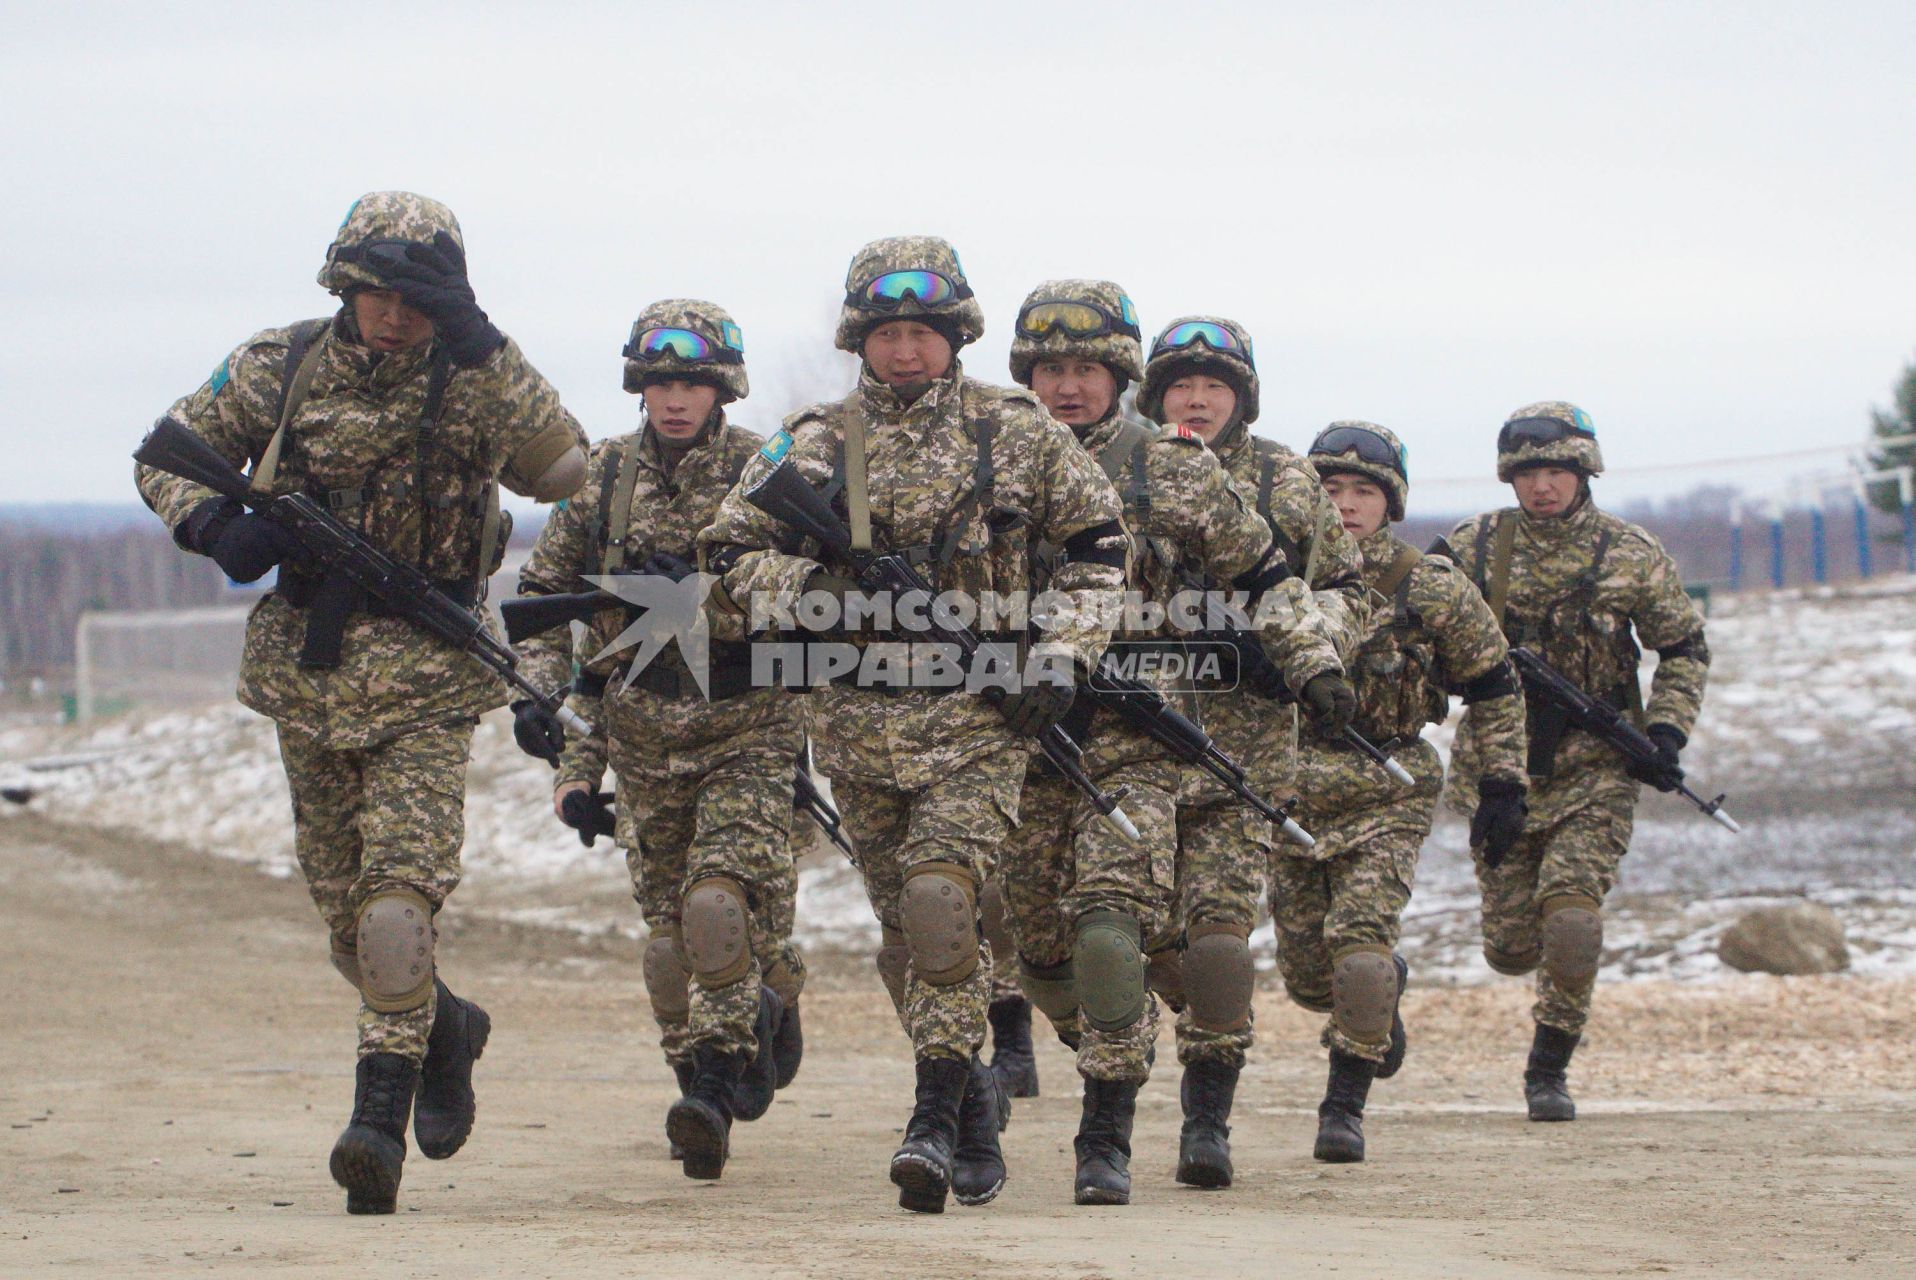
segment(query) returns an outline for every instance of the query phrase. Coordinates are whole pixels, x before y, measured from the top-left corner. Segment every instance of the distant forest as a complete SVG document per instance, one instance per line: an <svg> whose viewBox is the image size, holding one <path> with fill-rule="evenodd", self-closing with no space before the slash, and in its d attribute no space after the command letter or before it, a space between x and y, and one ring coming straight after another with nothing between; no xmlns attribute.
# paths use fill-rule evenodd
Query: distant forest
<svg viewBox="0 0 1916 1280"><path fill-rule="evenodd" d="M141 610L202 606L241 601L249 597L229 586L210 561L181 552L147 512L108 507L85 510L80 520L61 520L62 511L0 508L0 679L10 683L39 675L62 690L70 679L76 621L84 609ZM1655 532L1677 559L1688 582L1722 587L1730 577L1732 488L1708 486L1673 500L1628 503L1618 512ZM1811 580L1810 512L1790 512L1785 519L1787 581L1793 585ZM1849 580L1858 574L1854 535L1849 516L1830 513L1827 568L1831 581ZM1769 583L1768 526L1759 522L1745 526L1744 586L1761 588ZM1896 572L1902 565L1899 525L1892 517L1874 514L1871 525L1877 573ZM1398 527L1401 536L1421 547L1451 528L1457 517L1417 516ZM512 543L528 546L538 531L538 516L520 514ZM510 591L513 584L500 582L493 589Z"/></svg>

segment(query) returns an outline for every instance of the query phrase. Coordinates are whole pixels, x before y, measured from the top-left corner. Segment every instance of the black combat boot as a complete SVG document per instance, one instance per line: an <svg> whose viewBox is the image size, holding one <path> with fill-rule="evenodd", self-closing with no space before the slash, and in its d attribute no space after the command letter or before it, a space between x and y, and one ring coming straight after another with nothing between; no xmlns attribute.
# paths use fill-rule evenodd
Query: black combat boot
<svg viewBox="0 0 1916 1280"><path fill-rule="evenodd" d="M430 1159L445 1159L458 1152L471 1132L476 1113L476 1101L471 1081L473 1065L482 1055L490 1034L490 1016L476 1003L454 996L440 979L435 978L436 1000L434 1019L423 1063L413 1116L414 1133L420 1153Z"/></svg>
<svg viewBox="0 0 1916 1280"><path fill-rule="evenodd" d="M900 1189L899 1202L902 1208L923 1213L942 1213L953 1176L953 1152L957 1142L960 1106L972 1071L969 1063L941 1056L918 1059L915 1065L917 1078L914 1110L908 1122L903 1142L890 1164L890 1178Z"/></svg>
<svg viewBox="0 0 1916 1280"><path fill-rule="evenodd" d="M1576 1108L1567 1087L1566 1071L1573 1052L1580 1041L1580 1035L1539 1023L1536 1028L1524 1078L1524 1086L1529 1119L1533 1121L1573 1121L1576 1117Z"/></svg>
<svg viewBox="0 0 1916 1280"><path fill-rule="evenodd" d="M1074 1145L1076 1155L1075 1202L1080 1205L1123 1205L1129 1203L1131 1182L1128 1166L1136 1100L1142 1082L1085 1079L1081 1123Z"/></svg>
<svg viewBox="0 0 1916 1280"><path fill-rule="evenodd" d="M994 1073L975 1053L970 1061L965 1092L960 1105L958 1138L953 1150L951 1190L961 1205L974 1206L989 1203L998 1193L1006 1180L1006 1169L998 1140L1010 1105Z"/></svg>
<svg viewBox="0 0 1916 1280"><path fill-rule="evenodd" d="M1378 1065L1366 1059L1332 1050L1326 1094L1318 1109L1320 1122L1313 1155L1317 1160L1332 1163L1362 1162L1365 1158L1362 1118L1372 1080L1379 1074Z"/></svg>
<svg viewBox="0 0 1916 1280"><path fill-rule="evenodd" d="M694 1050L695 1074L689 1091L669 1108L666 1123L669 1140L682 1151L683 1171L687 1177L702 1180L718 1180L729 1155L729 1133L734 1116L733 1101L750 1060L742 1053L726 1053L702 1045Z"/></svg>
<svg viewBox="0 0 1916 1280"><path fill-rule="evenodd" d="M1032 1005L1023 995L1014 995L991 1003L988 1012L994 1050L990 1069L1010 1098L1038 1097L1040 1092L1032 1035Z"/></svg>
<svg viewBox="0 0 1916 1280"><path fill-rule="evenodd" d="M1181 1103L1184 1116L1176 1178L1181 1184L1207 1188L1224 1188L1232 1184L1233 1168L1230 1156L1228 1121L1240 1068L1216 1061L1204 1059L1186 1066L1181 1085Z"/></svg>
<svg viewBox="0 0 1916 1280"><path fill-rule="evenodd" d="M800 1068L804 1048L799 1005L795 999L784 1003L783 1015L772 1043L774 1061L776 1070L775 1089L782 1090L792 1082Z"/></svg>
<svg viewBox="0 0 1916 1280"><path fill-rule="evenodd" d="M393 1214L406 1151L405 1132L421 1068L411 1059L394 1053L376 1053L358 1059L353 1115L331 1152L330 1169L335 1181L347 1190L347 1211L351 1214Z"/></svg>
<svg viewBox="0 0 1916 1280"><path fill-rule="evenodd" d="M694 1063L688 1060L671 1063L678 1085L681 1099L690 1093L692 1084L696 1077L696 1069ZM680 1162L684 1157L683 1148L671 1136L668 1128L669 1159Z"/></svg>
<svg viewBox="0 0 1916 1280"><path fill-rule="evenodd" d="M754 1027L757 1049L738 1084L731 1110L738 1120L751 1121L763 1116L770 1106L777 1087L778 1066L775 1045L784 1015L783 1002L774 990L762 985Z"/></svg>
<svg viewBox="0 0 1916 1280"><path fill-rule="evenodd" d="M1388 1049L1382 1062L1375 1072L1376 1079L1387 1079L1393 1077L1401 1067L1407 1052L1407 1033L1401 1014L1401 999L1407 985L1408 973L1407 963L1401 955L1393 954L1392 959L1398 974L1398 1006L1394 1008Z"/></svg>

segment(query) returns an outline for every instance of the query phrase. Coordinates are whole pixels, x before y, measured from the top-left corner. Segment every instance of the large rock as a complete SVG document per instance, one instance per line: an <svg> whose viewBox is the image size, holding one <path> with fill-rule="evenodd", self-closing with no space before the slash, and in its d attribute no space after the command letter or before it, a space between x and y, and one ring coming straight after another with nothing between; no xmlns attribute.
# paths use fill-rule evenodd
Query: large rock
<svg viewBox="0 0 1916 1280"><path fill-rule="evenodd" d="M1828 908L1807 901L1753 910L1736 921L1719 939L1718 956L1726 964L1739 971L1791 975L1823 974L1846 970L1850 961L1841 919Z"/></svg>

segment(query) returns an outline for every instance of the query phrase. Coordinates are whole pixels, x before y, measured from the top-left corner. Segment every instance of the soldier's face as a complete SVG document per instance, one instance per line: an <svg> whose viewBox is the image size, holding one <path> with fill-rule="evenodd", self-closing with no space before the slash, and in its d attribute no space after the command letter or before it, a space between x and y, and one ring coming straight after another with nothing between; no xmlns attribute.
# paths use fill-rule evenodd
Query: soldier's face
<svg viewBox="0 0 1916 1280"><path fill-rule="evenodd" d="M419 346L433 338L433 323L421 313L406 305L396 291L366 288L357 290L352 295L353 313L363 344L380 353L394 353Z"/></svg>
<svg viewBox="0 0 1916 1280"><path fill-rule="evenodd" d="M950 343L934 329L918 321L901 319L884 323L871 330L863 343L863 357L877 379L895 389L920 387L944 376L950 371L953 355Z"/></svg>
<svg viewBox="0 0 1916 1280"><path fill-rule="evenodd" d="M708 384L673 379L647 383L642 393L651 426L662 437L674 440L685 440L695 437L708 419L717 403L718 389Z"/></svg>
<svg viewBox="0 0 1916 1280"><path fill-rule="evenodd" d="M1109 368L1095 360L1055 358L1040 360L1032 367L1031 388L1054 418L1072 427L1087 426L1101 421L1110 411L1116 398L1116 381Z"/></svg>
<svg viewBox="0 0 1916 1280"><path fill-rule="evenodd" d="M1511 483L1516 497L1523 510L1534 518L1548 518L1565 514L1575 502L1580 488L1580 476L1573 470L1550 466L1537 466L1518 472L1512 478Z"/></svg>
<svg viewBox="0 0 1916 1280"><path fill-rule="evenodd" d="M1229 421L1236 407L1236 395L1229 384L1208 375L1192 374L1176 379L1164 392L1163 407L1166 423L1188 427L1207 444L1213 441Z"/></svg>
<svg viewBox="0 0 1916 1280"><path fill-rule="evenodd" d="M1385 526L1388 512L1388 496L1382 487L1372 481L1350 473L1337 473L1323 477L1322 485L1338 512L1342 526L1358 541L1370 536Z"/></svg>

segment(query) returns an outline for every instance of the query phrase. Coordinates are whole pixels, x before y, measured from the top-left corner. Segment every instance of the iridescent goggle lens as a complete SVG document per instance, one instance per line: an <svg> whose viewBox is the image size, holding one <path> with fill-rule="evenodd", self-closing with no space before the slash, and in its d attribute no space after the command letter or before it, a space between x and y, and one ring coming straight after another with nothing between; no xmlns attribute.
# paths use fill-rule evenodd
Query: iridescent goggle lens
<svg viewBox="0 0 1916 1280"><path fill-rule="evenodd" d="M1355 453L1359 459L1377 466L1388 467L1407 481L1407 464L1406 451L1401 445L1395 446L1373 432L1362 428L1348 427L1332 427L1320 433L1309 448L1311 456L1334 456Z"/></svg>
<svg viewBox="0 0 1916 1280"><path fill-rule="evenodd" d="M653 327L636 334L625 346L622 353L627 358L647 362L671 357L686 362L742 363L742 351L733 347L716 345L703 335L691 330L673 327Z"/></svg>
<svg viewBox="0 0 1916 1280"><path fill-rule="evenodd" d="M944 306L971 295L969 287L938 272L923 270L902 270L884 273L852 293L850 301L865 307L886 310L896 308L908 299L924 307Z"/></svg>
<svg viewBox="0 0 1916 1280"><path fill-rule="evenodd" d="M1042 338L1059 330L1071 337L1090 338L1116 332L1135 338L1141 337L1128 297L1122 301L1124 313L1123 317L1115 317L1101 307L1090 303L1067 301L1049 301L1034 304L1020 314L1017 324L1019 332L1032 338Z"/></svg>
<svg viewBox="0 0 1916 1280"><path fill-rule="evenodd" d="M1229 329L1211 321L1187 321L1175 325L1158 335L1153 344L1151 354L1154 359L1161 352L1178 350L1201 343L1216 351L1237 353L1249 360L1251 355L1249 340L1241 340Z"/></svg>
<svg viewBox="0 0 1916 1280"><path fill-rule="evenodd" d="M1556 418L1537 417L1518 419L1506 423L1501 430L1498 439L1499 452L1509 452L1522 445L1543 445L1557 443L1573 437L1594 440L1596 436L1594 430L1580 427Z"/></svg>

